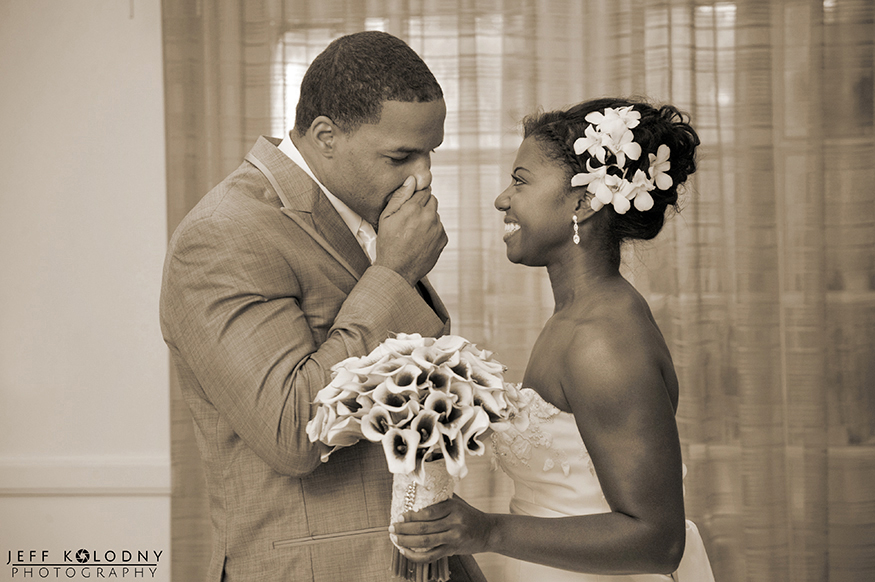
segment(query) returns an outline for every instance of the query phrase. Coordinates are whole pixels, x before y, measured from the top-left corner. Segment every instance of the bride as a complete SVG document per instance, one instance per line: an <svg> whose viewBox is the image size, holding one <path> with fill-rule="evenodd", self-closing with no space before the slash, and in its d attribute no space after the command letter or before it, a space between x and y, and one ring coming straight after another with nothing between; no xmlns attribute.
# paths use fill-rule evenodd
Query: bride
<svg viewBox="0 0 875 582"><path fill-rule="evenodd" d="M507 256L511 262L548 269L556 306L533 348L520 393L524 421L493 437L494 452L504 471L513 478L515 490L508 514L485 514L456 497L404 517L390 529L406 557L420 563L448 555L496 552L516 559L517 581L714 581L697 526L684 518L683 465L675 416L679 387L669 350L645 300L620 273L620 248L623 241L654 238L662 227L667 207L677 205L678 189L695 170L696 133L677 108L616 99L600 99L582 103L566 110L536 114L524 120L524 139L516 156L509 186L494 202L504 215Z"/></svg>

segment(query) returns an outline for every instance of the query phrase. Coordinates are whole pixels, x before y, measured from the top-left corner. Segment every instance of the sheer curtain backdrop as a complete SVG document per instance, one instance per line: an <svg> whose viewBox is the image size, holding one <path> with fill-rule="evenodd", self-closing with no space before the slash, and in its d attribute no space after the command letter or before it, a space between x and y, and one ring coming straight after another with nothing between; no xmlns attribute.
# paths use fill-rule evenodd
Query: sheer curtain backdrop
<svg viewBox="0 0 875 582"><path fill-rule="evenodd" d="M293 123L298 81L310 60L338 35L368 29L384 30L405 39L427 62L444 88L448 107L445 142L433 157L434 188L450 241L430 279L452 312L454 332L492 350L510 368L509 380L520 381L533 340L554 307L545 272L512 265L505 259L500 216L492 202L507 184L521 117L539 107L554 108L604 94L643 95L688 110L702 138L700 168L683 200L683 211L669 220L660 238L624 250L624 271L648 299L670 345L681 382L679 422L685 460L687 514L701 529L718 582L862 581L875 579L875 268L875 98L873 94L875 11L872 0L645 0L167 0L163 3L170 232L204 193L238 165L259 134L281 136ZM172 506L173 580L202 580L208 558L210 533L201 466L186 405L175 390L172 405L173 502ZM501 472L490 472L488 459L481 459L461 485L461 495L480 508L505 512L510 484ZM490 580L502 580L503 557L477 556Z"/></svg>

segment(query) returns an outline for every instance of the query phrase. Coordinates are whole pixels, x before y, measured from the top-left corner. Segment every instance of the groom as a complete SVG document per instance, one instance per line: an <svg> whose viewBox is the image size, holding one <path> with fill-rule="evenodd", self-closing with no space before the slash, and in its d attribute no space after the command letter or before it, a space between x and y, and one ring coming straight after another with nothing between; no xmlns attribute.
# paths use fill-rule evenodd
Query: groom
<svg viewBox="0 0 875 582"><path fill-rule="evenodd" d="M207 194L180 224L169 244L161 292L160 323L192 415L205 469L213 529L213 545L209 581L380 581L390 579L391 546L388 535L391 477L380 445L362 442L334 453L326 464L319 461L325 447L309 442L306 431L315 394L330 381L330 366L348 357L366 355L393 332L438 336L450 329L446 309L424 277L433 268L447 240L430 187L430 153L442 143L446 109L440 87L423 61L403 41L382 32L364 32L339 38L314 60L303 80L294 129L282 140L260 137L239 168ZM451 559L452 580L479 580L483 577L470 555Z"/></svg>

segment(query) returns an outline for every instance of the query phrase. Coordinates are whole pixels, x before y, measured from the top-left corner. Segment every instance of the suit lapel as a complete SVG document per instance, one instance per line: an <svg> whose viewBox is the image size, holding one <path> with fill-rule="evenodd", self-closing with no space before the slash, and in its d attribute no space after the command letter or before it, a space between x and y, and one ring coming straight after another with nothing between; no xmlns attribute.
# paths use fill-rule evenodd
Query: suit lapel
<svg viewBox="0 0 875 582"><path fill-rule="evenodd" d="M344 221L316 183L299 167L277 148L281 140L261 136L246 158L254 165L269 179L284 205L283 212L301 226L318 243L358 279L371 263Z"/></svg>
<svg viewBox="0 0 875 582"><path fill-rule="evenodd" d="M358 241L329 200L320 189L315 199L311 215L315 229L327 240L330 241L335 247L350 263L356 270L360 277L370 265L370 261Z"/></svg>
<svg viewBox="0 0 875 582"><path fill-rule="evenodd" d="M443 333L446 334L450 333L450 317L448 311L438 295L425 276L418 284L420 287L419 291L423 295L423 299L429 304L441 320L444 321L444 328Z"/></svg>

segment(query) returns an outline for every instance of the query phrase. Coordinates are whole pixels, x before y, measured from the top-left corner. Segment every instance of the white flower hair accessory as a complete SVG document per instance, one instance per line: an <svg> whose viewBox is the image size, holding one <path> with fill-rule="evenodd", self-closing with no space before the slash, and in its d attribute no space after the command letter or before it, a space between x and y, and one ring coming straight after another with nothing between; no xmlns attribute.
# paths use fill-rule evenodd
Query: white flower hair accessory
<svg viewBox="0 0 875 582"><path fill-rule="evenodd" d="M585 135L574 141L574 153L579 156L586 152L590 157L586 162L586 171L576 174L571 181L572 187L587 186L587 192L592 193L591 208L596 211L609 204L613 205L615 212L624 214L634 205L640 212L653 208L654 201L650 193L655 187L664 190L670 188L673 182L667 172L670 168L670 149L665 143L659 146L655 155L648 154L649 168L646 173L639 169L629 179L628 174L627 159L638 160L642 152L641 145L634 141L634 136L631 130L639 125L641 114L631 106L619 108L606 108L604 112L596 111L590 113L584 118L589 124L585 130ZM594 168L591 163L594 158L602 165ZM609 172L610 168L617 168L618 172Z"/></svg>

